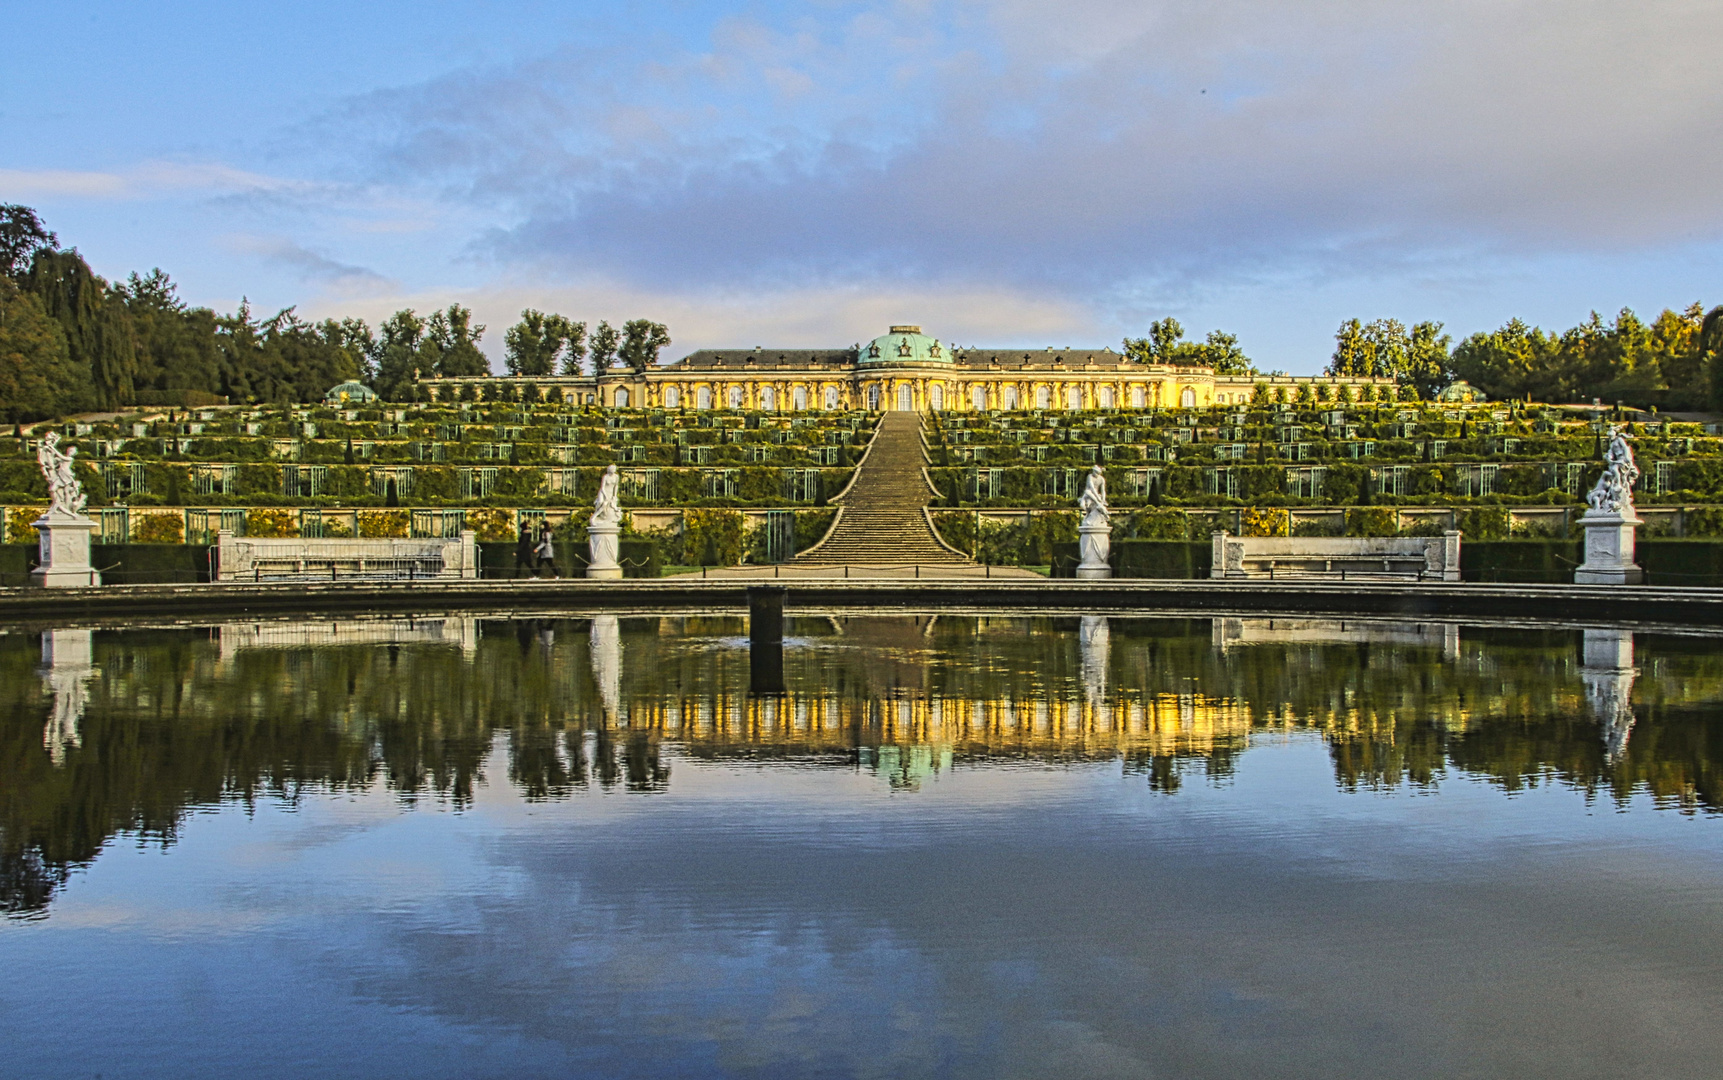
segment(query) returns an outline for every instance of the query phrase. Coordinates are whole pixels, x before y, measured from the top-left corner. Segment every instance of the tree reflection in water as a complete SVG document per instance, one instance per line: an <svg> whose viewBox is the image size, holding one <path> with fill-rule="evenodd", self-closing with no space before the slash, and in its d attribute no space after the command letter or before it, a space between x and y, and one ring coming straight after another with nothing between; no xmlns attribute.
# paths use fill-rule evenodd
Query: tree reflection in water
<svg viewBox="0 0 1723 1080"><path fill-rule="evenodd" d="M871 770L905 790L942 770L980 761L1119 762L1157 791L1174 792L1193 775L1225 779L1253 737L1314 731L1326 740L1343 790L1438 784L1449 769L1488 779L1508 791L1553 781L1623 802L1638 791L1683 811L1723 809L1714 708L1723 693L1723 662L1712 638L1639 635L1637 644L1568 627L1537 630L1299 619L802 617L789 621L783 698L749 699L744 620L724 617L479 620L466 618L0 635L0 907L17 915L44 911L59 883L119 833L171 844L188 809L221 801L296 800L305 792L388 791L401 801L466 806L500 750L510 783L528 800L563 799L590 788L652 793L671 783L670 759L776 762Z"/></svg>

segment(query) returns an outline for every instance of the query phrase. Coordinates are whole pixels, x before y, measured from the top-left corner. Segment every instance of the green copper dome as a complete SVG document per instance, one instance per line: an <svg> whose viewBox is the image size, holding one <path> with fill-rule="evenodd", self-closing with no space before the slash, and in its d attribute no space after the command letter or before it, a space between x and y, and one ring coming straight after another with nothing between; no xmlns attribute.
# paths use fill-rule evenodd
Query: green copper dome
<svg viewBox="0 0 1723 1080"><path fill-rule="evenodd" d="M951 350L936 339L924 335L918 325L891 326L890 332L861 347L857 362L863 365L889 363L922 364L945 364L951 362Z"/></svg>

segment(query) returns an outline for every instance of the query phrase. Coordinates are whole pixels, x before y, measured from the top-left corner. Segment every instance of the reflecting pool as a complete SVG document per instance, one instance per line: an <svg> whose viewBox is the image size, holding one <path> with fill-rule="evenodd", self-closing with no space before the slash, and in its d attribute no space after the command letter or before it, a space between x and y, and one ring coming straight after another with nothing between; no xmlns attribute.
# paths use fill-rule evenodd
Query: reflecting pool
<svg viewBox="0 0 1723 1080"><path fill-rule="evenodd" d="M745 619L726 617L432 618L0 632L0 1077L894 1077L1715 1076L1723 1059L1723 639L1598 629L1286 619L867 617L797 613L788 620L782 697L750 698Z"/></svg>

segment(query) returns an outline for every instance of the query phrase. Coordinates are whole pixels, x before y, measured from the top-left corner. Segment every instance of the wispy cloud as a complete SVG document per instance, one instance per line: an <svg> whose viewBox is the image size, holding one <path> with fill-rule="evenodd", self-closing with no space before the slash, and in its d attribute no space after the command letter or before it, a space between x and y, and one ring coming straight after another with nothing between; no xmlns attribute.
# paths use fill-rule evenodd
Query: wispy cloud
<svg viewBox="0 0 1723 1080"><path fill-rule="evenodd" d="M284 237L236 235L228 238L228 246L234 250L258 256L269 262L291 269L304 281L336 286L349 291L360 290L371 292L395 288L395 283L385 276L368 268L339 261Z"/></svg>

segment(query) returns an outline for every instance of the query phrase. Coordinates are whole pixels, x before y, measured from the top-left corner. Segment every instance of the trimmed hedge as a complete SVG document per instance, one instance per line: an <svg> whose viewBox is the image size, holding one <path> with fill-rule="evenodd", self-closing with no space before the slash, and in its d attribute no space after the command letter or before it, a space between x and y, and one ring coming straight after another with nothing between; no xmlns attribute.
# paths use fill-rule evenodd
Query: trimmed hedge
<svg viewBox="0 0 1723 1080"><path fill-rule="evenodd" d="M1212 542L1200 542L1149 540L1114 540L1111 546L1110 563L1117 578L1190 579L1208 578L1212 563ZM1075 568L1080 560L1080 545L1073 543L1057 543L1053 546L1052 577L1070 578L1075 576Z"/></svg>
<svg viewBox="0 0 1723 1080"><path fill-rule="evenodd" d="M619 560L623 566L624 578L654 578L662 576L662 559L657 543L648 538L624 537L619 540ZM536 571L517 570L515 560L516 542L479 543L480 576L484 578L507 578L536 576ZM588 548L585 542L558 541L554 542L557 569L563 577L582 577L588 562Z"/></svg>
<svg viewBox="0 0 1723 1080"><path fill-rule="evenodd" d="M1461 547L1461 570L1463 581L1494 583L1572 583L1574 570L1583 559L1583 541L1551 538L1469 542L1463 540Z"/></svg>

